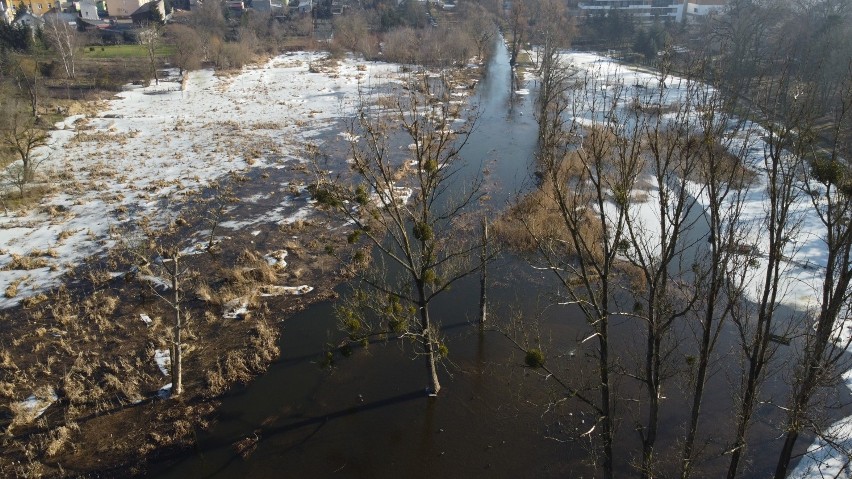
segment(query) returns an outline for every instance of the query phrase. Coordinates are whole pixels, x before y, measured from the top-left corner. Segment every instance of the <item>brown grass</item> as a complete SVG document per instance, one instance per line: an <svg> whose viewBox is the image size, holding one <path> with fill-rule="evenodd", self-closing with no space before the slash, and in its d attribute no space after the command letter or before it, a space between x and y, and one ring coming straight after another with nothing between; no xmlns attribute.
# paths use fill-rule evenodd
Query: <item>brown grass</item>
<svg viewBox="0 0 852 479"><path fill-rule="evenodd" d="M49 262L44 258L39 256L12 254L10 262L1 269L5 271L12 270L30 270L37 269L49 266Z"/></svg>

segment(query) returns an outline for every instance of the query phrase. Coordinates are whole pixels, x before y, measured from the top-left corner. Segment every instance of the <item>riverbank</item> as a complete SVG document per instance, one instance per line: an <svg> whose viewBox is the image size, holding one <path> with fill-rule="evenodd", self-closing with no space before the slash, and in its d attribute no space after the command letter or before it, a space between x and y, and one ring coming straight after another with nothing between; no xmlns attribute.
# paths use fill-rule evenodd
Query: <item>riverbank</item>
<svg viewBox="0 0 852 479"><path fill-rule="evenodd" d="M325 53L286 54L224 77L205 70L162 79L159 85L129 87L95 114L73 116L57 124L48 149L41 151L43 182L51 190L38 205L0 217L0 282L4 315L0 322L2 371L2 427L6 432L0 472L11 475L75 475L109 471L123 475L143 471L147 459L192 445L199 430L208 426L220 396L235 384L249 382L277 357L278 322L311 303L334 296L333 287L345 278L325 248L347 241L339 226L316 212L307 189L313 180L311 145L323 144L339 168L346 168L342 118L355 107L362 89L379 90L408 76L399 65L330 58ZM139 252L150 245L177 247L189 272L183 282L183 308L190 314L184 335L184 396L168 399L169 342L172 308L166 300L168 282L143 263L156 258Z"/></svg>

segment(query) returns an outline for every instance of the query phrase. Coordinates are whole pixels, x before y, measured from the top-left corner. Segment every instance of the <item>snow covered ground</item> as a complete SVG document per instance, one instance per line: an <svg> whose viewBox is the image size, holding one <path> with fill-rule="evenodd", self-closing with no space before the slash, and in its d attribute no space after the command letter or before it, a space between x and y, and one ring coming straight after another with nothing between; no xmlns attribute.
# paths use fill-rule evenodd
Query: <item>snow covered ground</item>
<svg viewBox="0 0 852 479"><path fill-rule="evenodd" d="M793 216L801 221L795 241L784 251L789 260L784 266L780 301L784 304L803 311L817 306L822 285L819 274L827 259L820 229L821 224L818 217L812 213L813 206L808 196L802 195L793 208ZM607 96L617 87L624 89L619 99L620 107L626 109L635 96L643 99L659 93L657 76L651 73L636 70L595 54L581 53L569 53L565 58L581 71L589 73L595 80L593 86L601 106L608 106ZM746 195L742 217L743 223L752 226L744 243L757 246L759 251L766 253L768 241L764 229L759 226L767 211L766 186L766 177L763 171L765 144L766 131L758 124L747 123L737 129L733 143L748 152L747 164L753 165L758 176ZM638 218L643 218L642 224L646 227L649 240L659 236L659 231L651 231L650 224L659 224L659 214L653 200L659 192L650 190L645 203L635 203L632 212ZM666 86L661 93L660 104L664 107L684 102L690 93L686 80L676 77L668 76L664 81ZM751 269L747 283L758 285L766 273L766 260L759 259L759 265ZM601 119L593 114L577 119L580 124L589 125ZM701 206L706 206L707 202L698 185L694 185L695 196ZM750 288L747 292L753 301L759 298L759 290Z"/></svg>
<svg viewBox="0 0 852 479"><path fill-rule="evenodd" d="M347 59L318 66L324 53L297 53L284 55L229 76L218 76L207 70L190 73L183 89L177 77L171 77L157 85L130 87L113 99L97 117L70 116L51 133L50 146L39 151L37 155L47 158L39 171L49 174L56 191L30 210L0 216L0 309L16 305L23 299L57 285L64 273L92 255L99 255L120 240L117 226L139 220L146 215L154 217L187 192L197 191L229 172L255 168L277 168L308 160L300 156L304 142L331 128L337 119L352 111L358 99L358 89L378 87L403 77L397 65ZM262 221L293 221L310 215L311 204L305 200L285 197L280 207L259 218L245 218L223 227L238 228Z"/></svg>
<svg viewBox="0 0 852 479"><path fill-rule="evenodd" d="M792 209L792 215L799 224L793 242L785 249L785 256L790 260L783 264L780 302L800 311L808 311L818 307L823 283L820 275L826 264L827 256L822 230L822 224L815 213L809 196L803 193ZM656 75L625 66L605 57L593 54L572 52L563 57L581 72L593 79L589 90L602 109L608 107L613 98L613 91L623 88L618 107L626 110L634 97L646 98L650 95L660 94L659 103L665 107L686 101L690 91L685 80L670 76L664 79L666 89L657 89L660 81ZM757 177L745 196L742 220L748 227L744 244L756 246L760 252L767 252L768 237L761 224L768 208L766 196L766 175L763 169L766 131L755 123L746 123L738 128L732 142L735 147L747 152L747 162L754 167ZM840 450L821 441L816 441L789 478L852 477L848 459ZM634 202L629 213L644 227L650 245L659 237L659 212L654 201L660 195L658 190L647 191L646 202ZM760 295L759 287L767 271L767 260L758 257L758 263L750 269L745 284L756 285L745 292L756 301ZM831 426L831 432L847 450L852 444L852 416ZM581 125L588 126L602 120L598 110L576 119ZM707 201L698 185L693 185L695 198L702 207L706 207ZM841 323L838 327L838 336L841 341L849 335L846 327ZM846 385L852 389L852 370L845 374Z"/></svg>

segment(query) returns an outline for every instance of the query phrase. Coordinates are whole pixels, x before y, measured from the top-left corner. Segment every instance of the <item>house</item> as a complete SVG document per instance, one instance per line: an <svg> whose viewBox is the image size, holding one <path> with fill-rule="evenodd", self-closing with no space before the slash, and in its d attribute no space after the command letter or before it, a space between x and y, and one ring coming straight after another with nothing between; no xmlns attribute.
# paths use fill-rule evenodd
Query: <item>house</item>
<svg viewBox="0 0 852 479"><path fill-rule="evenodd" d="M89 0L84 0L79 2L76 6L78 12L78 16L83 19L88 20L92 20L96 21L100 19L97 5L93 1Z"/></svg>
<svg viewBox="0 0 852 479"><path fill-rule="evenodd" d="M72 25L76 28L78 16L72 13L66 13L58 10L53 8L41 16L44 22L56 20L67 24Z"/></svg>
<svg viewBox="0 0 852 479"><path fill-rule="evenodd" d="M684 2L679 0L586 0L578 4L580 10L587 14L601 14L611 10L617 10L622 13L628 14L641 19L653 20L654 19L668 19L680 21L683 17Z"/></svg>
<svg viewBox="0 0 852 479"><path fill-rule="evenodd" d="M703 17L722 13L726 6L727 2L726 0L685 0L684 15L684 19L687 21L696 21L699 17Z"/></svg>
<svg viewBox="0 0 852 479"><path fill-rule="evenodd" d="M44 23L41 17L33 14L29 12L25 12L25 13L19 16L18 19L13 22L13 24L18 25L26 25L34 30L41 27Z"/></svg>
<svg viewBox="0 0 852 479"><path fill-rule="evenodd" d="M152 22L160 22L165 21L166 17L164 2L163 0L153 0L141 6L135 11L130 16L134 24L139 25L145 25Z"/></svg>
<svg viewBox="0 0 852 479"><path fill-rule="evenodd" d="M284 6L280 3L273 3L272 0L253 0L249 6L253 9L257 11L264 12L271 12L276 15L280 14Z"/></svg>
<svg viewBox="0 0 852 479"><path fill-rule="evenodd" d="M150 0L106 0L106 6L109 17L118 17L125 18L130 17L131 14L135 12Z"/></svg>
<svg viewBox="0 0 852 479"><path fill-rule="evenodd" d="M61 9L60 3L59 1L43 0L25 0L20 2L19 1L19 5L24 5L28 12L36 16L41 16L52 8L56 8Z"/></svg>
<svg viewBox="0 0 852 479"><path fill-rule="evenodd" d="M232 11L241 12L245 10L245 3L241 0L227 0L225 3L227 8Z"/></svg>
<svg viewBox="0 0 852 479"><path fill-rule="evenodd" d="M313 9L313 0L299 0L299 4L296 8L297 13L306 14L310 13Z"/></svg>

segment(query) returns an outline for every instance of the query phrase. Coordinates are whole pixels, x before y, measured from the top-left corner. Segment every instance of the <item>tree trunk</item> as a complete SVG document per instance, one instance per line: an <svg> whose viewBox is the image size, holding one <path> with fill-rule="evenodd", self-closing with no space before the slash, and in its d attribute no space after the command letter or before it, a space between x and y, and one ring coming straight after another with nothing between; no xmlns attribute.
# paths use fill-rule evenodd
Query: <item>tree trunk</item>
<svg viewBox="0 0 852 479"><path fill-rule="evenodd" d="M487 269L488 247L488 226L487 219L483 218L482 223L482 239L480 257L480 266L481 270L480 285L480 326L485 325L487 318Z"/></svg>
<svg viewBox="0 0 852 479"><path fill-rule="evenodd" d="M660 383L659 377L660 373L660 340L655 330L653 322L648 325L648 334L646 374L646 381L649 398L649 404L647 430L642 434L643 454L641 475L642 479L650 479L654 477L652 470L654 458L654 450L657 434L659 418Z"/></svg>
<svg viewBox="0 0 852 479"><path fill-rule="evenodd" d="M701 348L699 354L699 360L698 369L695 380L695 387L693 395L693 402L690 414L690 420L687 434L682 451L680 479L688 479L691 475L691 470L693 450L698 428L698 423L700 416L709 360L711 341L713 311L715 306L715 297L711 297L711 301L707 303L706 312L702 334ZM716 269L715 263L712 269Z"/></svg>
<svg viewBox="0 0 852 479"><path fill-rule="evenodd" d="M423 343L426 360L427 374L429 381L426 390L428 395L436 398L441 388L437 372L437 357L438 351L436 351L434 333L432 327L428 309L428 305L425 286L422 282L418 282L419 307L421 319L421 336Z"/></svg>
<svg viewBox="0 0 852 479"><path fill-rule="evenodd" d="M603 479L613 479L613 435L610 390L610 383L608 365L608 318L602 318L601 333L599 336L599 342L600 352L598 356L599 362L599 374L601 385L601 411L602 437L604 454L603 463Z"/></svg>
<svg viewBox="0 0 852 479"><path fill-rule="evenodd" d="M175 321L173 331L173 342L171 360L172 392L173 397L178 396L182 394L182 355L181 340L182 324L179 289L179 254L174 254L172 260L173 268L171 272L172 279L173 299L173 305L175 312Z"/></svg>
<svg viewBox="0 0 852 479"><path fill-rule="evenodd" d="M717 196L711 193L711 199L713 203L710 208L711 240L710 288L704 310L704 318L702 326L702 334L691 410L688 431L682 448L680 479L688 479L691 475L695 441L697 436L698 426L711 353L713 348L713 325L720 292L727 277L724 269L720 263L728 264L726 253L720 247L720 242L723 242L718 211ZM711 192L716 190L711 187Z"/></svg>

